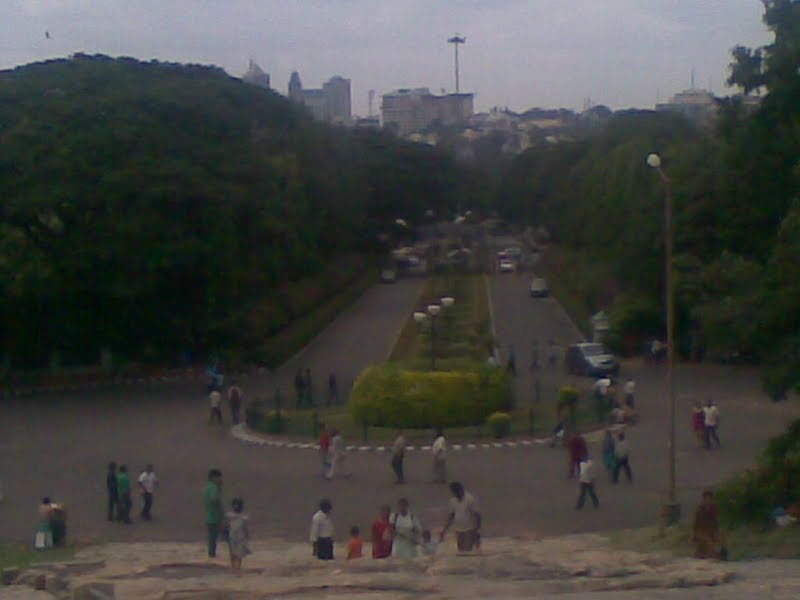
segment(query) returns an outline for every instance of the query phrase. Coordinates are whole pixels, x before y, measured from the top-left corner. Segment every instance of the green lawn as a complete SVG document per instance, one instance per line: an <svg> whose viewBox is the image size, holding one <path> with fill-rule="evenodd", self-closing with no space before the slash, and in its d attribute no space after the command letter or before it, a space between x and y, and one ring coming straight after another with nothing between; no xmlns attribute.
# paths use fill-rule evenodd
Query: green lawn
<svg viewBox="0 0 800 600"><path fill-rule="evenodd" d="M72 559L76 551L75 547L68 545L63 548L56 548L42 551L38 551L33 548L32 544L26 544L11 542L0 542L0 569L11 567L26 568L38 562L53 562L66 561Z"/></svg>

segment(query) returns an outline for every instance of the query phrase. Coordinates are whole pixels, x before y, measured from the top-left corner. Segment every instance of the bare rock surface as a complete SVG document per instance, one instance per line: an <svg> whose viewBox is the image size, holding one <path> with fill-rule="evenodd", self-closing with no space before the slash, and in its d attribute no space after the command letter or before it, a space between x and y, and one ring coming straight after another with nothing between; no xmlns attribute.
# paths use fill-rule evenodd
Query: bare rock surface
<svg viewBox="0 0 800 600"><path fill-rule="evenodd" d="M304 598L370 600L374 598L404 600L418 597L465 600L491 598L509 599L538 597L647 599L698 598L800 598L800 570L796 561L758 561L750 563L725 563L676 558L664 553L645 553L615 549L600 535L579 535L539 540L502 538L486 540L480 554L456 554L451 541L439 549L435 557L421 557L411 561L359 559L324 562L311 558L309 545L276 540L253 543L254 553L245 560L245 572L238 576L230 571L224 546L217 559L208 559L202 544L170 543L116 543L85 548L68 565L36 567L69 582L69 594L60 589L52 596L21 585L0 588L0 598L105 598L153 600L282 599Z"/></svg>

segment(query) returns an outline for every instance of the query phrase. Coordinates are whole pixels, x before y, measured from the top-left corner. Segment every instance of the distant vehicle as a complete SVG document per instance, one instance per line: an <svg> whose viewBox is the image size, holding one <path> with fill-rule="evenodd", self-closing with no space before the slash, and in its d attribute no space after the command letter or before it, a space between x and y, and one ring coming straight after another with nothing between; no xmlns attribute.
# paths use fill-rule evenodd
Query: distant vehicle
<svg viewBox="0 0 800 600"><path fill-rule="evenodd" d="M565 360L566 369L569 374L589 376L618 375L620 368L620 364L616 358L603 344L583 342L569 346L566 353Z"/></svg>
<svg viewBox="0 0 800 600"><path fill-rule="evenodd" d="M509 259L509 258L508 254L504 251L498 251L497 254L497 259L500 260L505 260Z"/></svg>
<svg viewBox="0 0 800 600"><path fill-rule="evenodd" d="M549 296L549 289L546 280L542 278L534 277L530 285L530 296L533 297L540 298Z"/></svg>
<svg viewBox="0 0 800 600"><path fill-rule="evenodd" d="M514 258L518 258L522 256L522 250L521 248L517 246L513 246L505 249L505 253L510 257Z"/></svg>
<svg viewBox="0 0 800 600"><path fill-rule="evenodd" d="M397 279L397 275L395 269L384 269L381 273L381 279L380 277L382 283L395 283Z"/></svg>
<svg viewBox="0 0 800 600"><path fill-rule="evenodd" d="M509 273L515 271L515 266L514 262L508 259L501 259L499 265L499 271L502 273Z"/></svg>
<svg viewBox="0 0 800 600"><path fill-rule="evenodd" d="M418 256L414 255L415 254L411 254L407 256L406 261L409 267L415 267L419 266L421 262Z"/></svg>

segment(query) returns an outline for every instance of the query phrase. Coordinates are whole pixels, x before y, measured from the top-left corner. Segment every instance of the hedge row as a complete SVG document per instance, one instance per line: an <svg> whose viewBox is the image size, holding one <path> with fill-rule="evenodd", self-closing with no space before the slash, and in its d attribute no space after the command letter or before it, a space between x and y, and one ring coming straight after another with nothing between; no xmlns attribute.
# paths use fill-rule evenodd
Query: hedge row
<svg viewBox="0 0 800 600"><path fill-rule="evenodd" d="M504 370L478 364L469 370L449 371L429 371L407 370L390 363L367 368L356 380L350 398L351 414L357 423L384 427L427 428L441 426L461 426L481 424L494 412L510 410L512 403L512 388L509 377Z"/></svg>

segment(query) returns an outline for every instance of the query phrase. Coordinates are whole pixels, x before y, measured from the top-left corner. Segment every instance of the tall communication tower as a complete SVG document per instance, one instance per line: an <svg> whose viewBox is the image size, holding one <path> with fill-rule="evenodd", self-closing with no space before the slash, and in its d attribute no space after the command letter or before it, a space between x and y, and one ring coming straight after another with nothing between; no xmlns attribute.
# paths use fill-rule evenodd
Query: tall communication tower
<svg viewBox="0 0 800 600"><path fill-rule="evenodd" d="M447 42L454 45L455 61L455 84L456 94L460 93L459 70L459 57L458 59L459 51L459 45L466 43L466 38L458 35L460 34L456 34L456 35L448 39Z"/></svg>

